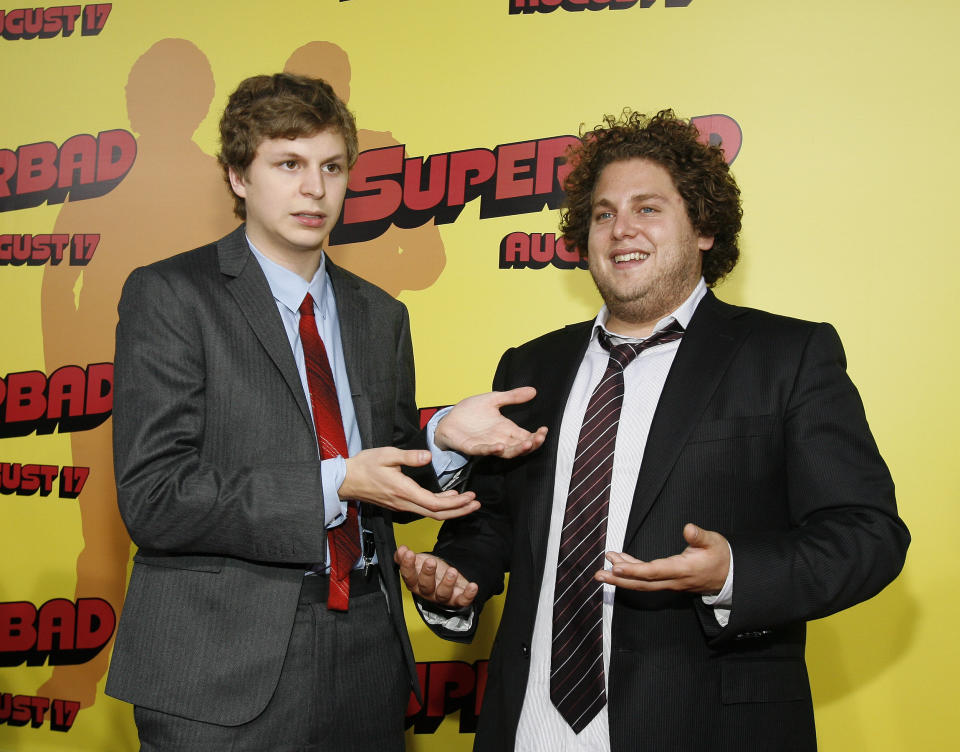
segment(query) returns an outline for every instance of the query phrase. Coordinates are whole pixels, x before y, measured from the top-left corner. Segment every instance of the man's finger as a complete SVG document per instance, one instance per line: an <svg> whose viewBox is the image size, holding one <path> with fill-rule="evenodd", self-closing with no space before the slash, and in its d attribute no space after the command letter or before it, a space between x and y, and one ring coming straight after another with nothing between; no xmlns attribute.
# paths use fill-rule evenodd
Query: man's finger
<svg viewBox="0 0 960 752"><path fill-rule="evenodd" d="M536 396L536 388L529 386L522 386L510 390L499 392L491 392L494 396L494 404L498 407L513 404L520 404L528 401L532 399Z"/></svg>
<svg viewBox="0 0 960 752"><path fill-rule="evenodd" d="M436 587L436 572L438 564L437 560L432 557L424 557L421 563L417 583L418 593L428 597L433 594Z"/></svg>
<svg viewBox="0 0 960 752"><path fill-rule="evenodd" d="M450 566L436 584L435 596L438 602L444 603L448 602L453 594L459 578L457 570Z"/></svg>
<svg viewBox="0 0 960 752"><path fill-rule="evenodd" d="M473 501L468 504L454 509L440 511L436 511L416 504L412 502L406 502L394 508L401 511L410 512L425 517L441 521L452 519L468 515L480 508L480 502Z"/></svg>
<svg viewBox="0 0 960 752"><path fill-rule="evenodd" d="M682 583L676 580L650 580L625 576L619 576L610 571L600 570L595 573L594 578L600 582L632 590L647 592L653 592L663 590L683 590Z"/></svg>
<svg viewBox="0 0 960 752"><path fill-rule="evenodd" d="M386 464L396 466L405 466L416 467L423 466L429 463L431 459L431 455L429 451L425 450L404 450L392 448L384 448L387 449L392 449L393 451Z"/></svg>
<svg viewBox="0 0 960 752"><path fill-rule="evenodd" d="M425 490L411 479L401 475L394 490L394 494L397 498L433 512L439 512L460 509L476 499L473 491L459 492L452 490L435 493Z"/></svg>

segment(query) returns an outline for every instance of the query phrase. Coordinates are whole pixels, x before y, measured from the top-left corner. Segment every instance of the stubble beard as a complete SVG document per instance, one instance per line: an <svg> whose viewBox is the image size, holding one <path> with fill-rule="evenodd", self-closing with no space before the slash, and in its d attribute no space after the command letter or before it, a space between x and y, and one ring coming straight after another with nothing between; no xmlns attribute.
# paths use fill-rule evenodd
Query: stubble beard
<svg viewBox="0 0 960 752"><path fill-rule="evenodd" d="M638 325L655 322L674 311L687 299L699 280L701 273L700 263L673 267L658 279L641 281L631 288L624 290L619 290L606 279L591 272L595 284L611 316L626 323Z"/></svg>

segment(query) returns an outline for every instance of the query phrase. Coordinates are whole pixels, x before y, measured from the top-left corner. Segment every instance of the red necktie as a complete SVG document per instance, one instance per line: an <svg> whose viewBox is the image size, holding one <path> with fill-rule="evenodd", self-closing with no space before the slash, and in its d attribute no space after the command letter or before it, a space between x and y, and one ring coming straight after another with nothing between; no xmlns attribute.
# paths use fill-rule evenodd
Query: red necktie
<svg viewBox="0 0 960 752"><path fill-rule="evenodd" d="M679 339L684 329L674 322L642 342L611 346L604 332L600 331L600 342L610 353L607 368L591 397L583 419L572 470L561 535L554 598L550 696L553 705L578 735L606 704L602 643L602 584L592 578L604 565L608 509L617 431L624 392L623 370L643 349Z"/></svg>
<svg viewBox="0 0 960 752"><path fill-rule="evenodd" d="M335 384L323 342L318 333L313 307L313 298L308 292L300 307L299 331L303 350L309 391L321 459L326 459L338 456L349 457ZM358 519L358 509L355 501L348 501L346 522L326 531L331 563L329 582L328 608L332 610L347 611L350 585L349 575L361 554Z"/></svg>

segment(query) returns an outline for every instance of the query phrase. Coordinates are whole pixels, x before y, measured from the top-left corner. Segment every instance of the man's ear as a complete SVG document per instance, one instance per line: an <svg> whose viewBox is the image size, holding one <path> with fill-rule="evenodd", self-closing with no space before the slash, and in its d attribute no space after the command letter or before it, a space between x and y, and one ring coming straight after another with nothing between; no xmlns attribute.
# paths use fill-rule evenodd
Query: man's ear
<svg viewBox="0 0 960 752"><path fill-rule="evenodd" d="M707 251L713 248L714 240L715 240L714 236L704 236L702 235L698 237L698 246L699 250L703 251Z"/></svg>
<svg viewBox="0 0 960 752"><path fill-rule="evenodd" d="M234 193L241 198L246 198L246 189L243 177L233 167L229 167L228 172L229 182Z"/></svg>

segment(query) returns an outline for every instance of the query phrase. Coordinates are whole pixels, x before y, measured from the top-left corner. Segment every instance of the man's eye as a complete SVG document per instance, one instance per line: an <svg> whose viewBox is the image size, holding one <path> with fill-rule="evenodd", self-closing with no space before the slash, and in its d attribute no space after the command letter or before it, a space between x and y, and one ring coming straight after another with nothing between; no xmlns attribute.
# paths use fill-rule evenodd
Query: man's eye
<svg viewBox="0 0 960 752"><path fill-rule="evenodd" d="M608 211L604 211L596 213L595 219L598 221L609 219L613 216L613 213Z"/></svg>
<svg viewBox="0 0 960 752"><path fill-rule="evenodd" d="M343 171L342 166L338 163L329 163L324 166L325 171L332 174L337 174Z"/></svg>
<svg viewBox="0 0 960 752"><path fill-rule="evenodd" d="M294 160L287 160L283 162L282 161L281 166L285 169L291 170L296 168L299 164Z"/></svg>

